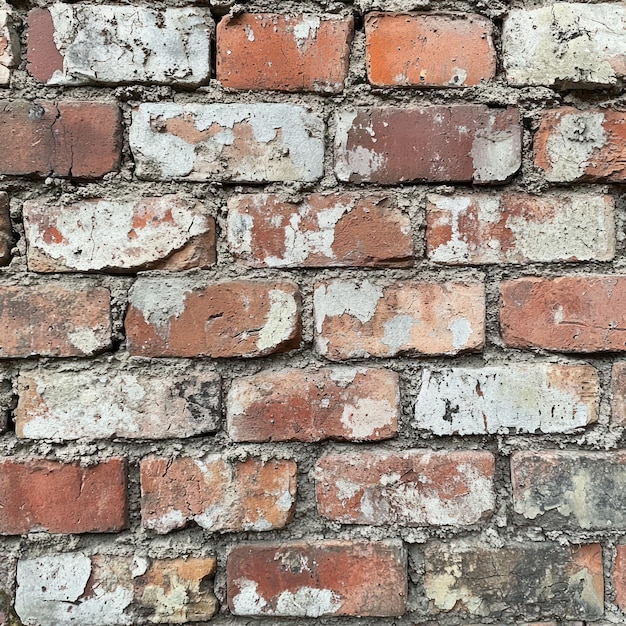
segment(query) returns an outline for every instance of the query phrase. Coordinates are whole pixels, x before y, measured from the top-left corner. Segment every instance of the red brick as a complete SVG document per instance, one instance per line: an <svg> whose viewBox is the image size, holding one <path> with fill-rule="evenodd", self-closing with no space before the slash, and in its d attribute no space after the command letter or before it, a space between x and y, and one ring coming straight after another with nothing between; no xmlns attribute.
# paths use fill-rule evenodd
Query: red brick
<svg viewBox="0 0 626 626"><path fill-rule="evenodd" d="M106 271L123 273L149 269L160 269L178 271L199 267L203 268L214 264L216 259L215 222L198 201L182 195L169 194L161 197L128 198L124 200L112 199L91 199L70 203L41 200L23 202L23 213L29 269L37 272Z"/></svg>
<svg viewBox="0 0 626 626"><path fill-rule="evenodd" d="M234 196L229 202L228 236L231 253L247 265L254 267L396 266L403 267L412 265L413 245L409 216L399 210L392 197L376 195L336 194L313 194L300 203L282 201L281 196L264 194Z"/></svg>
<svg viewBox="0 0 626 626"><path fill-rule="evenodd" d="M568 352L626 351L626 278L622 276L607 276L589 275L552 278L531 277L502 282L500 320L503 340L507 346L519 348L540 348Z"/></svg>
<svg viewBox="0 0 626 626"><path fill-rule="evenodd" d="M483 105L456 105L452 106L431 106L419 108L363 108L339 111L337 118L337 131L335 141L335 173L340 180L345 182L391 184L417 182L454 182L503 183L516 173L521 164L521 129L519 112L517 108L491 109Z"/></svg>
<svg viewBox="0 0 626 626"><path fill-rule="evenodd" d="M534 142L536 166L543 170L547 180L554 182L597 181L612 182L626 182L626 113L622 111L599 109L578 110L571 107L564 107L544 112Z"/></svg>
<svg viewBox="0 0 626 626"><path fill-rule="evenodd" d="M255 375L234 380L228 395L227 418L229 436L236 441L264 442L269 441L298 441L313 442L330 438L355 441L375 441L396 435L400 408L399 376L394 372L371 368L337 368L315 370L292 369L273 372L266 371Z"/></svg>
<svg viewBox="0 0 626 626"><path fill-rule="evenodd" d="M544 195L540 196L516 193L507 193L500 196L480 194L446 196L429 195L427 205L427 255L433 262L448 264L521 263L562 261L611 260L615 253L615 210L613 198L607 195L575 194Z"/></svg>
<svg viewBox="0 0 626 626"><path fill-rule="evenodd" d="M549 529L618 530L626 529L626 493L623 488L626 477L626 451L605 452L568 450L543 450L535 452L515 452L511 458L511 475L514 510L534 525Z"/></svg>
<svg viewBox="0 0 626 626"><path fill-rule="evenodd" d="M119 168L122 143L121 118L120 110L116 105L98 102L62 102L56 105L49 101L30 102L25 100L9 101L0 102L0 144L4 146L4 156L0 165L0 174L13 175L58 176L90 179L100 177Z"/></svg>
<svg viewBox="0 0 626 626"><path fill-rule="evenodd" d="M166 281L152 278L138 279L132 288L125 326L131 355L163 357L167 356L254 357L296 348L300 340L300 297L296 284L289 282L235 281L204 286L195 284L185 277L174 277Z"/></svg>
<svg viewBox="0 0 626 626"><path fill-rule="evenodd" d="M315 341L319 353L332 360L395 356L401 354L453 354L481 349L484 343L485 325L485 302L484 285L476 282L429 283L425 282L396 282L384 287L366 280L361 284L337 279L318 284L314 296Z"/></svg>
<svg viewBox="0 0 626 626"><path fill-rule="evenodd" d="M496 71L496 55L493 43L493 25L491 21L476 14L447 14L434 15L415 13L396 13L372 12L365 17L367 75L371 83L378 86L443 87L459 87L476 85L483 81L492 80Z"/></svg>
<svg viewBox="0 0 626 626"><path fill-rule="evenodd" d="M475 524L486 518L493 512L495 501L493 480L495 464L492 453L479 451L433 452L426 450L409 450L404 452L374 451L330 453L322 457L316 465L316 489L318 512L323 516L343 524L365 524L374 525L397 524L405 526L453 525L460 526Z"/></svg>
<svg viewBox="0 0 626 626"><path fill-rule="evenodd" d="M262 14L242 14L222 19L217 27L217 77L224 87L231 89L276 90L293 92L308 91L327 93L338 93L342 91L348 71L350 48L353 31L353 18L325 17L321 18L313 15L300 15L292 17L286 15Z"/></svg>
<svg viewBox="0 0 626 626"><path fill-rule="evenodd" d="M56 46L54 40L54 25L50 11L43 8L36 8L29 12L27 19L28 28L27 33L28 45L27 54L28 58L27 67L29 73L41 82L47 82L56 71L63 71L63 58Z"/></svg>
<svg viewBox="0 0 626 626"><path fill-rule="evenodd" d="M111 344L110 296L108 289L97 287L76 287L51 284L20 287L0 287L0 326L2 330L0 337L0 358L19 358L37 355L59 357L88 356L107 349Z"/></svg>
<svg viewBox="0 0 626 626"><path fill-rule="evenodd" d="M616 557L614 566L613 579L615 590L615 603L624 611L626 611L626 545L618 545L616 548Z"/></svg>
<svg viewBox="0 0 626 626"><path fill-rule="evenodd" d="M25 534L34 531L47 531L53 533L82 533L119 531L127 527L126 476L125 462L120 459L112 459L87 468L72 464L67 464L39 459L22 461L14 459L5 459L0 462L0 490L3 500L0 509L0 534L5 535Z"/></svg>
<svg viewBox="0 0 626 626"><path fill-rule="evenodd" d="M227 563L227 592L229 608L235 615L305 617L320 617L326 615L375 617L398 616L405 612L407 589L406 555L400 542L328 541L311 542L286 542L278 544L254 543L237 546L231 550Z"/></svg>
<svg viewBox="0 0 626 626"><path fill-rule="evenodd" d="M295 510L296 476L296 463L289 460L271 460L266 462L255 459L239 462L230 463L219 455L211 455L203 459L181 458L148 458L141 462L142 523L144 527L162 533L185 527L192 521L209 531L232 532L249 530L262 531L283 527L291 521Z"/></svg>

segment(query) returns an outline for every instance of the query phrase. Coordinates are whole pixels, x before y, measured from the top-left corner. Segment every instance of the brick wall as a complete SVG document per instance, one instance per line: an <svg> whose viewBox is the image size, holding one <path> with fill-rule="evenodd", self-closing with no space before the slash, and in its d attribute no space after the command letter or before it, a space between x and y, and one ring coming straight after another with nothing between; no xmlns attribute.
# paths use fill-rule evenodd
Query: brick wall
<svg viewBox="0 0 626 626"><path fill-rule="evenodd" d="M409 626L605 626L626 624L626 300L623 184L626 180L626 9L622 3L538 3L531 0L354 0L71 3L19 0L0 6L0 609L0 624L11 626L106 626L199 623L221 626L314 624Z"/></svg>

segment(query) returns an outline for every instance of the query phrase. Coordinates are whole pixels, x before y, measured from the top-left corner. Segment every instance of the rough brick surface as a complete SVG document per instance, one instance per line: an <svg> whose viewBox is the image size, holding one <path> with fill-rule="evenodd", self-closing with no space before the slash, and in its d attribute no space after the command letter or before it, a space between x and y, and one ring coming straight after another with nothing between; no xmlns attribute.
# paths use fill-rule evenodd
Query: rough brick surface
<svg viewBox="0 0 626 626"><path fill-rule="evenodd" d="M76 464L67 464L40 459L23 461L7 458L0 460L0 491L3 495L3 505L0 509L0 535L25 534L34 531L46 531L52 533L85 533L121 531L127 526L126 471L125 463L119 459L112 459L84 469Z"/></svg>
<svg viewBox="0 0 626 626"><path fill-rule="evenodd" d="M442 435L466 435L517 432L567 432L598 421L601 388L597 371L592 366L532 363L480 368L458 368L440 371L424 370L415 408L414 426Z"/></svg>
<svg viewBox="0 0 626 626"><path fill-rule="evenodd" d="M406 353L429 354L452 354L480 349L484 344L485 315L484 286L478 282L451 283L404 282L383 286L368 280L358 283L337 279L318 284L314 296L314 314L317 351L331 360L394 356Z"/></svg>
<svg viewBox="0 0 626 626"><path fill-rule="evenodd" d="M503 55L508 83L515 85L556 85L560 87L577 89L613 86L620 83L626 75L626 34L617 25L623 24L626 19L626 8L620 4L591 4L558 2L553 5L535 9L513 9L504 21L503 34Z"/></svg>
<svg viewBox="0 0 626 626"><path fill-rule="evenodd" d="M550 617L555 614L565 619L595 620L602 616L604 608L604 585L602 565L602 551L600 545L592 544L573 547L544 542L532 543L509 543L496 548L470 541L458 540L446 543L428 543L425 548L425 590L432 613L441 614L450 612L472 617Z"/></svg>
<svg viewBox="0 0 626 626"><path fill-rule="evenodd" d="M400 396L398 375L394 372L376 368L335 367L319 369L291 369L273 372L267 371L233 381L227 400L227 425L229 436L236 441L299 441L312 442L331 438L353 441L374 441L389 438L396 434L398 426Z"/></svg>
<svg viewBox="0 0 626 626"><path fill-rule="evenodd" d="M275 14L241 14L220 20L217 31L218 46L217 65L217 77L223 86L229 89L264 89L286 91L308 91L326 93L338 93L342 91L347 74L353 29L353 19L309 14L294 16Z"/></svg>
<svg viewBox="0 0 626 626"><path fill-rule="evenodd" d="M42 368L31 371L22 371L18 380L19 399L16 411L16 435L22 438L64 440L110 438L117 437L132 439L162 439L194 436L218 430L220 421L220 377L207 369L196 366L168 367L157 370L148 366L124 367L92 364L90 368L81 370Z"/></svg>
<svg viewBox="0 0 626 626"><path fill-rule="evenodd" d="M623 164L626 160L626 112L609 109L592 109L580 110L570 107L544 111L534 142L536 166L545 172L545 176L548 181L560 183L582 181L622 182L626 180L626 168Z"/></svg>
<svg viewBox="0 0 626 626"><path fill-rule="evenodd" d="M626 362L621 361L614 363L612 368L611 381L611 422L618 425L626 425Z"/></svg>
<svg viewBox="0 0 626 626"><path fill-rule="evenodd" d="M3 147L3 158L0 164L0 174L71 177L88 179L101 177L107 173L117 170L120 164L122 143L120 110L116 105L100 102L61 102L56 105L49 101L37 100L33 102L17 100L0 102L0 143Z"/></svg>
<svg viewBox="0 0 626 626"><path fill-rule="evenodd" d="M21 287L0 287L0 358L22 358L37 355L58 357L89 356L107 349L111 343L110 293L107 289L88 285L67 286L58 284L39 284Z"/></svg>
<svg viewBox="0 0 626 626"><path fill-rule="evenodd" d="M291 521L295 510L296 476L296 463L288 460L271 460L266 462L255 459L239 462L230 463L219 455L210 455L203 459L179 458L148 458L141 462L142 522L144 527L159 533L166 533L178 528L183 528L193 521L201 527L211 531L227 532L251 530L265 531L283 527Z"/></svg>
<svg viewBox="0 0 626 626"><path fill-rule="evenodd" d="M82 552L67 552L54 555L20 559L17 570L18 587L16 601L16 610L23 623L44 626L61 626L77 624L97 624L101 626L132 626L136 624L169 623L184 623L208 620L218 611L218 604L211 587L217 561L211 557L200 558L155 559L139 554L128 556L116 556L105 554L88 555Z"/></svg>
<svg viewBox="0 0 626 626"><path fill-rule="evenodd" d="M207 267L215 263L215 219L207 214L201 203L188 197L176 195L124 200L92 199L70 204L35 201L26 201L23 205L25 235L28 243L28 269L39 272L101 271L128 272L146 269L184 270L196 267Z"/></svg>
<svg viewBox="0 0 626 626"><path fill-rule="evenodd" d="M169 356L253 357L288 350L298 345L300 337L300 299L297 285L289 282L237 281L201 286L194 284L190 279L174 277L166 281L152 278L138 279L131 290L130 303L125 322L130 354L162 357Z"/></svg>
<svg viewBox="0 0 626 626"><path fill-rule="evenodd" d="M337 131L335 139L335 172L340 181L359 183L364 182L385 184L408 183L417 181L495 183L504 182L518 170L521 164L521 130L519 112L516 108L491 109L481 105L456 105L452 106L433 106L418 108L400 108L396 107L345 109L337 113Z"/></svg>
<svg viewBox="0 0 626 626"><path fill-rule="evenodd" d="M324 147L323 143L325 128L322 120L299 106L288 104L198 104L150 103L140 105L134 112L129 138L138 178L149 180L225 181L256 183L278 181L315 181L323 175Z"/></svg>
<svg viewBox="0 0 626 626"><path fill-rule="evenodd" d="M20 51L19 20L12 11L2 8L0 11L0 86L9 86L11 75L11 69L17 66L20 60Z"/></svg>
<svg viewBox="0 0 626 626"><path fill-rule="evenodd" d="M365 19L367 72L370 82L376 86L445 87L459 87L476 85L494 78L496 70L496 56L493 41L493 25L491 21L475 14L464 14L432 15L416 13L395 13L373 12L367 14Z"/></svg>
<svg viewBox="0 0 626 626"><path fill-rule="evenodd" d="M501 288L501 302L500 319L503 340L507 346L522 348L534 347L566 352L626 351L626 279L621 276L586 275L549 278L530 277L503 282Z"/></svg>
<svg viewBox="0 0 626 626"><path fill-rule="evenodd" d="M228 239L231 252L236 258L253 267L396 266L403 267L412 265L413 245L411 225L408 215L399 210L391 197L378 195L336 194L313 194L301 203L285 202L280 196L264 194L235 196L228 203Z"/></svg>
<svg viewBox="0 0 626 626"><path fill-rule="evenodd" d="M611 196L583 194L537 195L508 193L500 196L481 194L447 196L430 194L427 203L427 253L430 260L445 264L515 263L594 260L609 261L615 256L615 214L614 201Z"/></svg>
<svg viewBox="0 0 626 626"><path fill-rule="evenodd" d="M213 23L208 9L188 7L156 10L140 7L56 3L45 9L34 9L28 16L28 71L37 79L50 85L66 85L143 83L196 85L208 82L210 75L210 45Z"/></svg>
<svg viewBox="0 0 626 626"><path fill-rule="evenodd" d="M372 452L330 453L321 458L316 465L316 491L319 514L344 524L365 524L374 525L397 524L404 526L452 525L463 526L474 524L489 517L494 508L494 458L491 453L482 451L432 452L428 450L409 450L401 453L377 451Z"/></svg>
<svg viewBox="0 0 626 626"><path fill-rule="evenodd" d="M13 242L13 235L10 214L10 204L8 194L4 192L0 192L0 266L8 265L11 260L11 253Z"/></svg>
<svg viewBox="0 0 626 626"><path fill-rule="evenodd" d="M248 544L235 547L230 553L227 564L228 606L235 615L305 617L315 618L327 615L348 615L381 617L402 615L405 610L407 591L406 555L400 542L318 541L313 545L303 542L289 542L278 544Z"/></svg>
<svg viewBox="0 0 626 626"><path fill-rule="evenodd" d="M587 530L626 529L626 497L623 487L626 476L626 455L623 451L601 452L567 451L548 450L539 452L515 452L511 459L511 472L513 491L513 499L515 511L538 526L549 528L581 528Z"/></svg>
<svg viewBox="0 0 626 626"><path fill-rule="evenodd" d="M622 610L626 610L626 545L618 545L616 548L616 557L614 567L613 581L616 595L616 603Z"/></svg>

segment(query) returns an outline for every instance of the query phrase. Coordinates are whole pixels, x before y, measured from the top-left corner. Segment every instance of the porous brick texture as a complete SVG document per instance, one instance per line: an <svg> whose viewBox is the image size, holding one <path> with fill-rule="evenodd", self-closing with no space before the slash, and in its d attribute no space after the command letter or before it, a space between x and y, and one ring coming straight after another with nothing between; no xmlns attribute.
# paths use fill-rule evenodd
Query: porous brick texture
<svg viewBox="0 0 626 626"><path fill-rule="evenodd" d="M124 1L0 0L0 626L140 626L148 624L298 626L624 626L626 615L626 3L608 0L194 0Z"/></svg>

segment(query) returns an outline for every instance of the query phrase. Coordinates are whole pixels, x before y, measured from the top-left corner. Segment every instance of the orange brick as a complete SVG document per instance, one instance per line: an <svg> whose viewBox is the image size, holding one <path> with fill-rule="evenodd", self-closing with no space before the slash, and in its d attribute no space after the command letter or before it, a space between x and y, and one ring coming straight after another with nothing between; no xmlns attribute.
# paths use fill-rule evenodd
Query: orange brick
<svg viewBox="0 0 626 626"><path fill-rule="evenodd" d="M286 542L278 544L256 543L237 546L231 551L227 563L227 591L229 608L236 615L294 617L320 617L326 615L343 615L371 617L399 616L405 612L407 593L407 571L406 554L400 542L330 541Z"/></svg>
<svg viewBox="0 0 626 626"><path fill-rule="evenodd" d="M227 16L217 26L217 77L224 87L231 89L276 90L293 92L308 91L327 93L337 93L342 91L348 70L350 47L353 31L353 18L321 17L310 15L301 15L294 17L276 14L241 14L233 17Z"/></svg>
<svg viewBox="0 0 626 626"><path fill-rule="evenodd" d="M502 282L500 319L503 341L508 346L519 348L540 348L568 352L626 351L626 276L595 276L570 276L554 278L530 277Z"/></svg>
<svg viewBox="0 0 626 626"><path fill-rule="evenodd" d="M240 462L230 463L218 455L213 455L201 460L186 458L171 459L165 458L148 458L141 462L142 521L144 526L159 533L166 533L185 526L193 521L207 530L220 532L249 530L260 531L281 528L291 521L295 510L296 476L296 463L288 460L273 460L266 462L255 459Z"/></svg>
<svg viewBox="0 0 626 626"><path fill-rule="evenodd" d="M476 85L483 81L492 80L496 71L496 56L493 41L493 25L490 20L474 14L435 15L415 13L394 13L374 12L368 14L365 19L367 72L370 82L376 86L440 87L459 87Z"/></svg>
<svg viewBox="0 0 626 626"><path fill-rule="evenodd" d="M127 526L126 478L125 462L120 459L112 459L86 469L77 465L41 460L20 461L13 459L0 460L0 492L2 496L2 506L0 510L0 535L24 534L33 531L42 530L55 533L119 532Z"/></svg>

